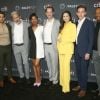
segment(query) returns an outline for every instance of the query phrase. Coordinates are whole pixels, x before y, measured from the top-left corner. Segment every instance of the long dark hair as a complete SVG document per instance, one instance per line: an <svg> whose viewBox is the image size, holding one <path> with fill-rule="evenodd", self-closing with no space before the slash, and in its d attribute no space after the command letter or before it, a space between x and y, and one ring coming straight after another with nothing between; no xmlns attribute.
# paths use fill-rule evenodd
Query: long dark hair
<svg viewBox="0 0 100 100"><path fill-rule="evenodd" d="M60 20L60 27L59 32L63 29L64 25L64 23L65 23L63 19L63 15L66 13L69 15L70 19L70 21L72 21L72 17L70 11L65 10L67 11L62 12Z"/></svg>

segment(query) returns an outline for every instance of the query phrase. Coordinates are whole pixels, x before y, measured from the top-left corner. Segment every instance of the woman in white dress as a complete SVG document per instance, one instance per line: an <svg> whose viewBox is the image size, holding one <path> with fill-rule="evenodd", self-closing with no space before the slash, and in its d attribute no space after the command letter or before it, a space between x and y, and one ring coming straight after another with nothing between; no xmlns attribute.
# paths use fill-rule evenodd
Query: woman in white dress
<svg viewBox="0 0 100 100"><path fill-rule="evenodd" d="M30 40L30 57L32 60L34 72L35 77L35 81L33 85L36 86L38 86L38 88L41 84L41 75L40 60L42 58L44 58L44 53L43 38L42 36L43 32L43 26L38 24L38 16L34 13L33 12L30 16L30 19L29 17L31 24L32 25L28 28Z"/></svg>

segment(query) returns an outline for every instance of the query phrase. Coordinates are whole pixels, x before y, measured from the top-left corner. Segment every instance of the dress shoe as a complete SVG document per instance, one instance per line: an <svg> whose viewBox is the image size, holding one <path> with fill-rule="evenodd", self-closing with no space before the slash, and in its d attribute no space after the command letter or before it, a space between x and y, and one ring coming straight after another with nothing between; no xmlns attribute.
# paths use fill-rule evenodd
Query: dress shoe
<svg viewBox="0 0 100 100"><path fill-rule="evenodd" d="M81 90L78 94L78 98L79 96L80 98L85 96L86 95L86 91L85 90Z"/></svg>
<svg viewBox="0 0 100 100"><path fill-rule="evenodd" d="M54 89L58 88L58 84L51 84L53 85L49 86L49 89Z"/></svg>
<svg viewBox="0 0 100 100"><path fill-rule="evenodd" d="M25 82L25 79L23 78L19 78L17 82L18 83L20 84Z"/></svg>
<svg viewBox="0 0 100 100"><path fill-rule="evenodd" d="M44 83L44 85L49 86L53 85L52 84L52 81L46 81L48 82Z"/></svg>
<svg viewBox="0 0 100 100"><path fill-rule="evenodd" d="M77 86L73 88L73 89L71 90L76 92L80 90L80 86Z"/></svg>
<svg viewBox="0 0 100 100"><path fill-rule="evenodd" d="M100 96L100 92L99 91L98 96Z"/></svg>
<svg viewBox="0 0 100 100"><path fill-rule="evenodd" d="M16 84L16 81L12 78L10 78L9 81L10 83L15 84Z"/></svg>
<svg viewBox="0 0 100 100"><path fill-rule="evenodd" d="M3 88L4 86L4 81L2 79L0 82L0 88Z"/></svg>
<svg viewBox="0 0 100 100"><path fill-rule="evenodd" d="M31 81L28 79L26 79L26 84L29 85L31 84Z"/></svg>
<svg viewBox="0 0 100 100"><path fill-rule="evenodd" d="M99 91L98 89L95 89L90 91L93 93L95 93Z"/></svg>

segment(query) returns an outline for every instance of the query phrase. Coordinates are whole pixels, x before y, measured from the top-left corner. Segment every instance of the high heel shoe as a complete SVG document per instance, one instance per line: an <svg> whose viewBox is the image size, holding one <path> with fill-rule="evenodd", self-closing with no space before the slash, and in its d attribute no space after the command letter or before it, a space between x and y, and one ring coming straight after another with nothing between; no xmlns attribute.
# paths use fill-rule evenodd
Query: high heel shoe
<svg viewBox="0 0 100 100"><path fill-rule="evenodd" d="M33 85L33 86L37 86L37 85L36 81Z"/></svg>
<svg viewBox="0 0 100 100"><path fill-rule="evenodd" d="M41 85L41 83L37 83L37 87L40 87Z"/></svg>

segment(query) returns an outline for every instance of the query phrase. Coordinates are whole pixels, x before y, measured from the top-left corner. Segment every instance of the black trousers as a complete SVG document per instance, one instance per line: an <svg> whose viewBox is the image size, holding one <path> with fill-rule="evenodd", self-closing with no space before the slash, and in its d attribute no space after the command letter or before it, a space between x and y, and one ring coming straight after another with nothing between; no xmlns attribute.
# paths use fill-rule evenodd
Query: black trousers
<svg viewBox="0 0 100 100"><path fill-rule="evenodd" d="M4 67L6 66L7 68L8 76L9 78L12 77L12 72L11 61L12 55L11 50L11 46L9 45L5 46L1 46L0 44L0 80L3 80Z"/></svg>

